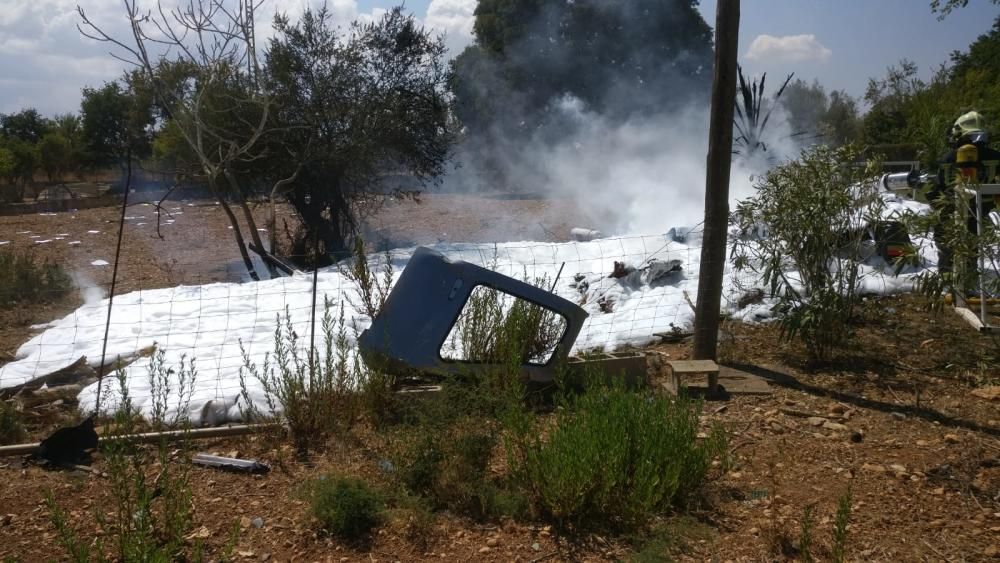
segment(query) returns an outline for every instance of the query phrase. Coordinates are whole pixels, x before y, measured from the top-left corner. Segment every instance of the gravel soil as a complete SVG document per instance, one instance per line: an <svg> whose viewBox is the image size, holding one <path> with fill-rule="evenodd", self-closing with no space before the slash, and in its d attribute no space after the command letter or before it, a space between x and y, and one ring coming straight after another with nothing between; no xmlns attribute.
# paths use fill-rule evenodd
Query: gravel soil
<svg viewBox="0 0 1000 563"><path fill-rule="evenodd" d="M716 466L701 495L686 508L653 524L655 542L611 535L563 536L542 521L476 521L446 512L436 513L433 523L419 526L411 513L396 507L366 547L346 545L318 533L306 510L300 485L311 477L331 473L361 476L377 486L387 480L377 464L385 436L367 427L333 441L310 465L295 462L289 447L259 437L199 441L193 446L202 451L258 458L274 466L269 475L251 476L191 467L195 520L190 541L202 540L215 558L239 526L233 558L246 561L618 561L641 555L645 561L801 561L800 539L808 511L813 561L831 559L833 522L838 500L850 491L851 507L846 545L847 561L997 561L1000 554L1000 382L1000 343L974 331L949 310L930 315L916 296L870 299L857 317L854 343L825 364L809 363L800 345L781 342L776 327L725 323L719 362L759 375L768 381L773 393L704 403L703 425L723 425L730 434L729 464ZM111 511L107 479L93 472L45 470L10 456L0 459L0 557L20 561L65 560L43 500L49 490L68 512L71 523L87 542L107 537L94 515ZM451 240L495 240L501 227L519 229L527 239L541 239L533 228L557 241L582 220L570 202L435 195L422 197L424 203L392 202L367 222L369 233L395 246ZM238 279L243 274L221 211L206 202L180 202L181 213L159 239L149 208L134 208L126 231L121 290ZM0 217L0 239L80 271L100 286L110 281L110 267L90 266L93 259L113 260L117 209L94 209L64 216ZM74 417L74 395L55 392L18 397L35 440ZM0 316L0 350L9 355L30 333L29 324L48 321L75 305L73 300ZM652 347L674 359L688 358L689 344L683 342ZM17 232L30 230L49 239L63 232L72 235L40 244ZM514 217L513 227L496 225L496 216ZM96 458L93 468L104 471L104 460Z"/></svg>

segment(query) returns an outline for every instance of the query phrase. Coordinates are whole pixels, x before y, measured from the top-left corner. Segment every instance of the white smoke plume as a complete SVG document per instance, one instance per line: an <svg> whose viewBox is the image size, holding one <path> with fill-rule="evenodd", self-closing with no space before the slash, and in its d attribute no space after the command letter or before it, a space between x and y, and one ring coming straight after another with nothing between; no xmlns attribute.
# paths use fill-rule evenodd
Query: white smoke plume
<svg viewBox="0 0 1000 563"><path fill-rule="evenodd" d="M561 198L573 199L590 222L586 227L597 229L607 235L664 233L674 226L693 226L701 222L704 206L709 109L703 105L653 116L620 121L589 111L579 99L566 95L554 102L555 107L573 126L570 133L556 140L537 138L507 153L513 155L503 165L509 188ZM734 154L730 186L730 204L753 193L752 177L760 175L771 165L798 153L799 149L790 139L788 126L776 110L767 130L767 151L750 160ZM450 189L472 186L487 190L498 189L465 170L464 174L448 179Z"/></svg>
<svg viewBox="0 0 1000 563"><path fill-rule="evenodd" d="M70 273L71 278L78 289L85 305L93 305L99 302L106 297L104 290L100 287L87 275L83 272L78 270Z"/></svg>

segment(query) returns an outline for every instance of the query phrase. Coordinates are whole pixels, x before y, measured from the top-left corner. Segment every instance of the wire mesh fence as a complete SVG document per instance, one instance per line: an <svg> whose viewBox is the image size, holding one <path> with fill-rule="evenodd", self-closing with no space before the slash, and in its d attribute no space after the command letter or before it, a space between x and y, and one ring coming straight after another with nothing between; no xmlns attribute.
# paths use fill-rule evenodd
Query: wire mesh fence
<svg viewBox="0 0 1000 563"><path fill-rule="evenodd" d="M26 302L10 287L0 287L0 293L16 305L1 314L46 324L4 328L1 342L14 356L0 368L0 390L74 379L86 384L117 366L123 366L131 393L140 408L151 387L146 371L153 350L162 352L167 367L194 359L197 376L191 397L192 409L218 409L214 420L239 418L240 371L248 360L260 363L273 348L277 323L286 316L304 348L319 328L322 311L311 326L314 280L312 273L281 274L252 283L234 242L231 225L217 203L207 200L179 200L157 207L154 202L139 202L125 209L115 297L108 313L120 206L0 217L0 252L30 254L35 264L56 264L72 279L70 297L63 297ZM660 235L612 237L583 242L573 241L472 243L438 242L428 245L452 260L465 260L522 280L542 282L555 293L583 307L589 314L574 351L643 345L658 339L658 334L685 332L692 327L701 253L699 229L675 229ZM357 285L336 265L321 269L315 280L316 302L343 321L350 344L371 321L361 306ZM413 248L390 250L390 264L398 278ZM267 240L266 207L253 210L258 220L253 227L239 216L239 229L258 228ZM385 254L370 255L373 270L384 268ZM92 384L81 393L81 408L95 397ZM729 284L727 306L737 301L733 288L750 284ZM254 254L255 270L267 278L265 265Z"/></svg>

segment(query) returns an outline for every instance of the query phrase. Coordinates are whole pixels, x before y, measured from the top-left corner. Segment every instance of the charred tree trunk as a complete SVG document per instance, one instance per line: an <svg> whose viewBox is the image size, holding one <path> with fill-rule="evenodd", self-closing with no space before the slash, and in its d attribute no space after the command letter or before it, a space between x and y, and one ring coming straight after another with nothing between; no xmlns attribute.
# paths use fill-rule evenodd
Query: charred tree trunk
<svg viewBox="0 0 1000 563"><path fill-rule="evenodd" d="M243 212L250 233L251 239L256 247L261 250L265 249L256 226L255 220L236 179L231 171L227 170L224 174L234 197L238 198L238 203ZM272 279L278 276L277 268L268 259L264 258L263 261L268 270L269 276Z"/></svg>
<svg viewBox="0 0 1000 563"><path fill-rule="evenodd" d="M259 281L260 277L255 270L252 260L249 254L237 219L231 208L226 200L224 192L218 189L217 178L210 178L209 183L212 190L230 221L235 239L242 258L250 276L255 281Z"/></svg>
<svg viewBox="0 0 1000 563"><path fill-rule="evenodd" d="M301 176L302 181L297 184L290 197L290 202L305 225L306 231L304 238L295 242L293 253L301 259L313 255L313 236L317 237L322 246L322 259L317 262L320 266L330 264L336 256L342 255L348 251L348 242L356 227L348 200L343 193L341 180L337 174L330 174L321 180L305 172ZM309 266L315 267L316 263Z"/></svg>

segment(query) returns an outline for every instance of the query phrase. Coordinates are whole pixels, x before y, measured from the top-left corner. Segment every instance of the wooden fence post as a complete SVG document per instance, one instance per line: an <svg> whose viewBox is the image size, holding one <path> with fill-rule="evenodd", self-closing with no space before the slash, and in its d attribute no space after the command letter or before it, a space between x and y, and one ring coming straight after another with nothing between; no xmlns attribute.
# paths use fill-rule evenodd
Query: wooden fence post
<svg viewBox="0 0 1000 563"><path fill-rule="evenodd" d="M707 161L704 230L695 318L693 359L716 359L716 354L723 279L726 259L729 208L728 203L733 134L733 125L736 89L740 0L718 0L716 17L714 74L711 98L711 115Z"/></svg>

